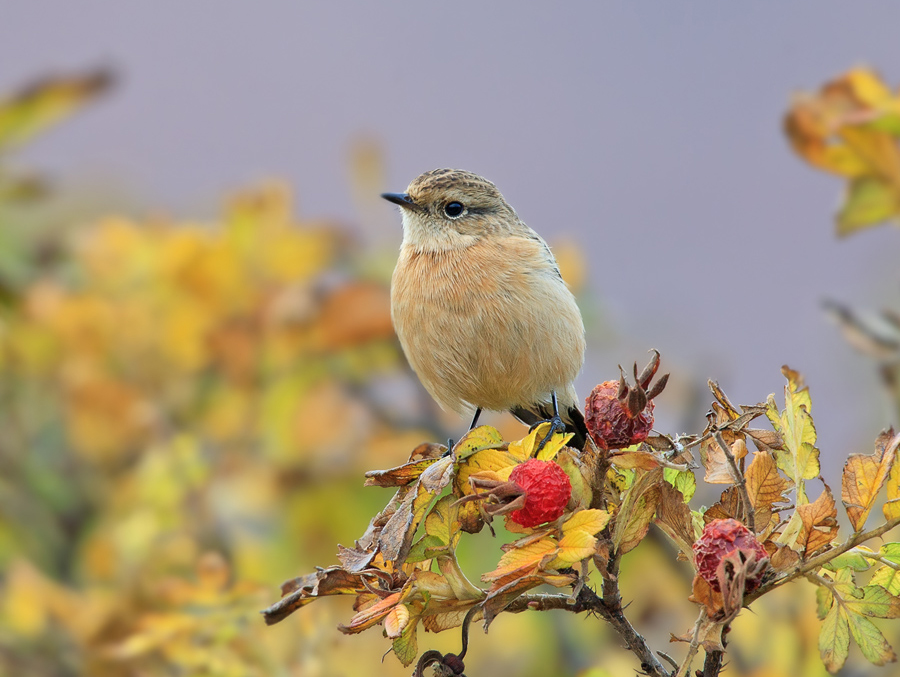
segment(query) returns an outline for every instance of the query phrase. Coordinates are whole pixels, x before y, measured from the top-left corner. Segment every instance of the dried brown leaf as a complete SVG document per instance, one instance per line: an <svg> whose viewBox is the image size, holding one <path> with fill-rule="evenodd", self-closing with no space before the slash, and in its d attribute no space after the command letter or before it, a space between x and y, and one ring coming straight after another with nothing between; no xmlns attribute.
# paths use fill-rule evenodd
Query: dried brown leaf
<svg viewBox="0 0 900 677"><path fill-rule="evenodd" d="M773 458L768 452L755 452L753 460L745 472L746 486L750 501L754 509L765 508L771 509L774 505L785 501L784 493L791 487L791 482L780 474Z"/></svg>
<svg viewBox="0 0 900 677"><path fill-rule="evenodd" d="M685 502L682 493L668 482L664 482L660 485L660 499L657 511L656 523L678 546L681 552L689 559L693 556L692 546L696 538L690 508Z"/></svg>
<svg viewBox="0 0 900 677"><path fill-rule="evenodd" d="M660 498L661 485L666 483L663 477L663 471L661 467L638 476L623 498L622 504L616 516L616 521L613 529L612 540L617 551L621 554L626 553L638 545L647 533L650 523L655 515Z"/></svg>
<svg viewBox="0 0 900 677"><path fill-rule="evenodd" d="M824 490L817 500L797 507L796 512L802 521L802 526L796 540L795 550L801 553L805 558L831 543L836 536L838 531L836 506L830 488L826 484Z"/></svg>

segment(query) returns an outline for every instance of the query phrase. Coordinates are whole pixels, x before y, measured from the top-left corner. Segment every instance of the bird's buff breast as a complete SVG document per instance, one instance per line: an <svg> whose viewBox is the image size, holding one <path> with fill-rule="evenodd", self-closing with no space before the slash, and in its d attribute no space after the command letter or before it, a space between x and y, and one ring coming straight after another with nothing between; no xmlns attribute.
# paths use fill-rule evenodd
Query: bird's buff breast
<svg viewBox="0 0 900 677"><path fill-rule="evenodd" d="M404 246L392 279L392 318L404 352L426 389L442 407L464 414L475 406L491 410L502 410L548 400L550 390L565 391L580 370L584 352L583 324L573 297L538 250L528 241L498 244L484 241L463 249L427 253Z"/></svg>

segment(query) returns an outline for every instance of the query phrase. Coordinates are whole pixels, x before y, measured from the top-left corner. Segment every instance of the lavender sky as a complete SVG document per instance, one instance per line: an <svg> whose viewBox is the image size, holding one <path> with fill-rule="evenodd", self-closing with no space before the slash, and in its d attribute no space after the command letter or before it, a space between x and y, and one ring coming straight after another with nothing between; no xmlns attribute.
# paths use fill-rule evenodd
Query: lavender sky
<svg viewBox="0 0 900 677"><path fill-rule="evenodd" d="M39 74L109 64L121 78L114 94L20 153L18 163L49 170L58 178L95 177L137 194L145 205L166 208L179 215L211 215L224 194L264 177L281 176L295 186L303 217L335 217L347 223L386 224L381 243L396 248L400 234L391 205L373 201L362 215L348 178L348 152L357 138L373 138L384 150L388 172L383 190L401 190L419 172L444 165L470 169L495 181L525 221L552 242L575 238L589 262L588 315L598 318L594 353L579 386L583 393L599 380L617 376L616 364L645 359L647 348L659 348L674 377L666 400L675 412L689 391L716 377L736 402L754 402L782 389L781 365L786 362L807 376L823 453L837 458L866 448L887 419L887 408L872 407L878 382L870 363L847 348L820 308L826 297L865 307L898 307L897 230L886 226L839 242L831 221L842 183L807 167L789 151L780 129L781 117L794 91L811 88L855 65L872 64L892 83L900 83L900 5L894 2L571 2L562 7L520 2L226 2L219 1L7 2L0 23L0 92ZM669 418L669 424L701 428L704 421Z"/></svg>

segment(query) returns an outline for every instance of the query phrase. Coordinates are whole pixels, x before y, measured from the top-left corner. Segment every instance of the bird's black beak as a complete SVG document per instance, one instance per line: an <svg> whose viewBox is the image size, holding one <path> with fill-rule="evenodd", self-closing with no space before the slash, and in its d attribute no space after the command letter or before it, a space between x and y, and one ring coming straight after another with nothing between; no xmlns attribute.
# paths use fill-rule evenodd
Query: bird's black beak
<svg viewBox="0 0 900 677"><path fill-rule="evenodd" d="M403 193L384 193L380 196L387 200L404 208L411 209L418 211L420 207L417 203L413 201L409 194Z"/></svg>

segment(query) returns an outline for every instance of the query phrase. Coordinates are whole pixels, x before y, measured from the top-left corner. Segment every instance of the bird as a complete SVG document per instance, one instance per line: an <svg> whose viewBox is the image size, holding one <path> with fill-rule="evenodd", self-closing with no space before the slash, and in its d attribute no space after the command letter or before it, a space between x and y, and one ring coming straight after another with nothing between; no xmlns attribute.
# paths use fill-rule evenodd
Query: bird
<svg viewBox="0 0 900 677"><path fill-rule="evenodd" d="M573 383L584 363L585 333L582 315L547 243L523 222L491 181L468 171L445 168L426 172L414 179L403 193L384 193L380 196L400 207L403 234L398 260L391 281L391 318L405 356L426 390L441 407L465 417L473 414L470 430L475 427L482 411L507 411L532 428L544 420L552 424L540 447L556 432L566 430L575 434L569 444L582 449L588 434Z"/></svg>

